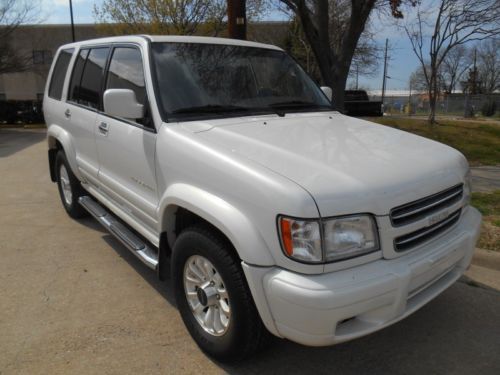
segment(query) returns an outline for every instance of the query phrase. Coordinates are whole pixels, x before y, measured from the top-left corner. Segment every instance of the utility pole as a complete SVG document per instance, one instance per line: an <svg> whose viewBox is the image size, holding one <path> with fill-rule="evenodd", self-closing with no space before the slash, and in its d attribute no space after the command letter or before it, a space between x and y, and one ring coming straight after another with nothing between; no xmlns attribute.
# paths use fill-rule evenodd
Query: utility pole
<svg viewBox="0 0 500 375"><path fill-rule="evenodd" d="M356 90L358 90L359 84L359 64L356 64Z"/></svg>
<svg viewBox="0 0 500 375"><path fill-rule="evenodd" d="M75 42L75 31L74 24L73 11L72 0L69 0L70 11L71 25L72 41Z"/></svg>
<svg viewBox="0 0 500 375"><path fill-rule="evenodd" d="M237 39L246 40L247 36L246 7L246 0L227 0L228 24L228 33L230 38Z"/></svg>
<svg viewBox="0 0 500 375"><path fill-rule="evenodd" d="M384 62L383 76L382 89L381 102L382 100L382 106L384 106L385 93L386 89L387 68L388 48L388 39L386 39L385 47Z"/></svg>

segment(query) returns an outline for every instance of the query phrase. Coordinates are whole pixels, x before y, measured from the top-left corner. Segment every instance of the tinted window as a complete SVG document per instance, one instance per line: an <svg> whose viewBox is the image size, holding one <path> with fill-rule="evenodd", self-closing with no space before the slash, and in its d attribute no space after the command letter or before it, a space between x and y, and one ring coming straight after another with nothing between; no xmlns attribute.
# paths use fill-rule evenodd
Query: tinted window
<svg viewBox="0 0 500 375"><path fill-rule="evenodd" d="M97 48L89 50L82 50L75 65L70 90L70 99L80 104L96 109L100 107L102 82L103 72L106 61L109 48Z"/></svg>
<svg viewBox="0 0 500 375"><path fill-rule="evenodd" d="M108 53L109 48L98 48L96 49L91 49L86 61L82 76L79 94L78 103L94 108L99 108L103 73Z"/></svg>
<svg viewBox="0 0 500 375"><path fill-rule="evenodd" d="M49 90L49 97L59 100L61 99L64 82L68 66L72 55L74 51L72 48L67 50L62 50L59 55L54 68L51 79Z"/></svg>
<svg viewBox="0 0 500 375"><path fill-rule="evenodd" d="M109 70L106 85L106 89L129 89L134 91L138 102L144 105L146 101L146 94L144 77L141 53L137 48L131 48L119 47L114 50L109 68Z"/></svg>
<svg viewBox="0 0 500 375"><path fill-rule="evenodd" d="M75 63L72 74L68 95L69 100L76 102L78 102L78 92L80 85L83 69L89 52L88 48L80 51Z"/></svg>

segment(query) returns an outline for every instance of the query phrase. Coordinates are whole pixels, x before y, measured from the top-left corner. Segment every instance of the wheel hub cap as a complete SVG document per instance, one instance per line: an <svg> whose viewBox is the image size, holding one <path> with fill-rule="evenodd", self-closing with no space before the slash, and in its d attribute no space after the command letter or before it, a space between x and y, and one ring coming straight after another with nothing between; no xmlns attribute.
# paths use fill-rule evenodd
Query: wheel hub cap
<svg viewBox="0 0 500 375"><path fill-rule="evenodd" d="M72 203L72 194L70 181L68 173L64 164L62 166L61 164L59 176L61 188L63 195L65 201L67 205L71 205Z"/></svg>
<svg viewBox="0 0 500 375"><path fill-rule="evenodd" d="M231 314L229 296L225 287L224 282L220 274L210 261L204 257L196 255L189 258L186 263L184 269L184 285L187 301L195 319L205 331L214 336L222 336L227 330L230 322Z"/></svg>

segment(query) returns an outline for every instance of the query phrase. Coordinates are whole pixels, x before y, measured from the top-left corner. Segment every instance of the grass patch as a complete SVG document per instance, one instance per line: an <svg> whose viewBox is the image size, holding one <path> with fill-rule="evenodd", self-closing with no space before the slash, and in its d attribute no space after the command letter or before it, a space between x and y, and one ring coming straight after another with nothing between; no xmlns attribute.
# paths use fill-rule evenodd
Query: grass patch
<svg viewBox="0 0 500 375"><path fill-rule="evenodd" d="M473 206L477 208L484 216L500 216L500 190L496 190L495 192L489 193L476 192L472 193L472 198L471 202Z"/></svg>
<svg viewBox="0 0 500 375"><path fill-rule="evenodd" d="M397 117L398 118L387 117L369 118L370 121L402 130L428 138L445 144L457 149L465 155L471 165L475 166L482 165L496 165L500 164L500 124L486 122L482 123L477 122L469 122L465 120L439 120L437 125L430 126L425 119L416 119Z"/></svg>
<svg viewBox="0 0 500 375"><path fill-rule="evenodd" d="M497 190L491 193L481 193L477 192L472 194L471 204L479 210L483 215L483 222L480 239L479 240L478 247L489 250L500 251L500 190Z"/></svg>

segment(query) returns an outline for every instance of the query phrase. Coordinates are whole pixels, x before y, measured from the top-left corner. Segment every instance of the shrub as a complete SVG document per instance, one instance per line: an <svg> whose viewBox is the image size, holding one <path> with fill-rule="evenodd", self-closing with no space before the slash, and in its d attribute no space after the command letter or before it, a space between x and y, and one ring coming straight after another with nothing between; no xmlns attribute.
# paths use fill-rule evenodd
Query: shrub
<svg viewBox="0 0 500 375"><path fill-rule="evenodd" d="M496 111L496 105L495 101L489 100L483 104L481 110L483 116L490 117L494 115Z"/></svg>

